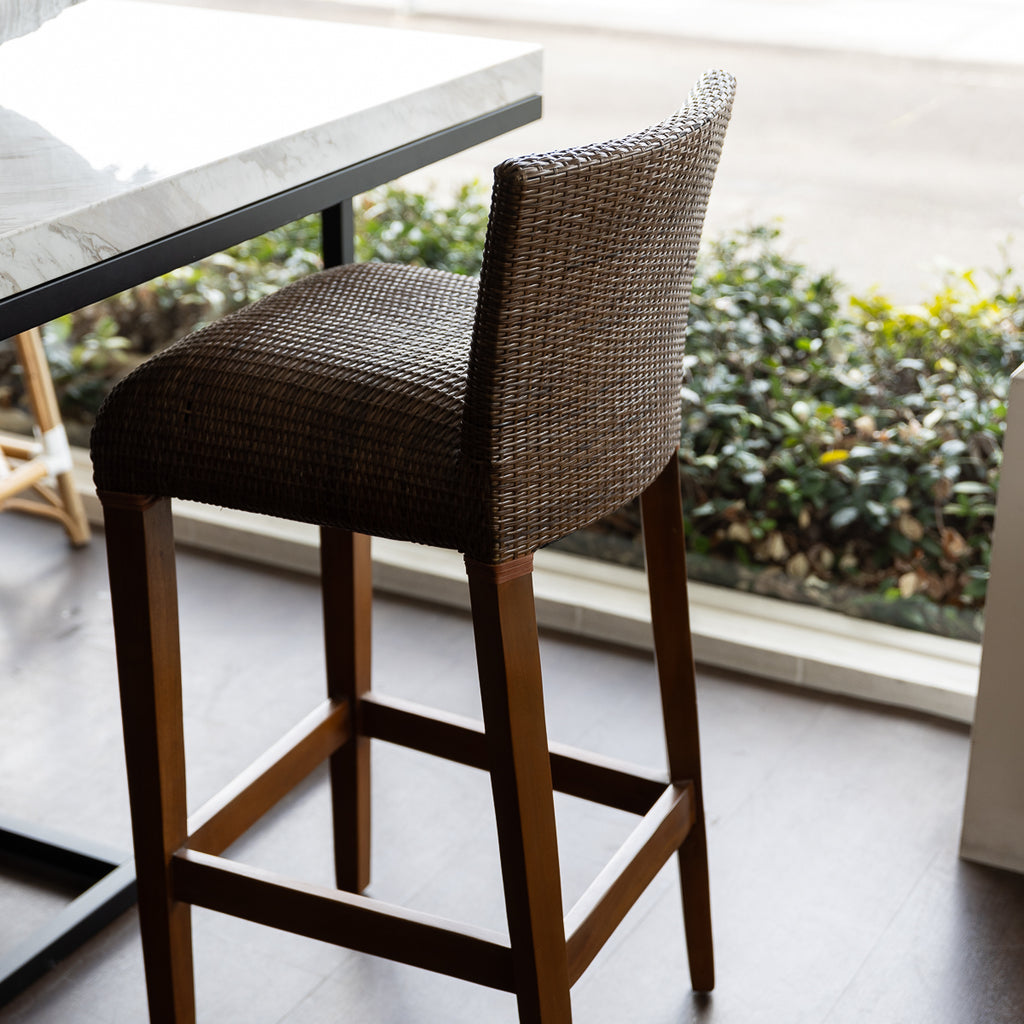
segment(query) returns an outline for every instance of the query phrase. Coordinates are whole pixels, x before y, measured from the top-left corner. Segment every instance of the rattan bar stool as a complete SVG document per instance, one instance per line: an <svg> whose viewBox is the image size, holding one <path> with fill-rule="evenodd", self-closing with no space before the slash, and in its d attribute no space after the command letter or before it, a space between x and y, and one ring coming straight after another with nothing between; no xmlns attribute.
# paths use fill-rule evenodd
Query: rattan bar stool
<svg viewBox="0 0 1024 1024"><path fill-rule="evenodd" d="M619 141L509 160L497 169L481 280L399 265L357 264L323 271L193 334L141 366L115 389L99 415L93 437L95 476L104 507L151 1021L194 1020L189 905L197 905L515 993L521 1022L570 1022L570 989L658 870L678 852L692 985L713 988L711 925L678 464L683 343L696 247L732 104L734 81L721 71L702 76L679 114ZM228 789L186 822L176 593L170 496L319 524L327 653L327 700ZM668 747L667 775L547 744L531 574L536 549L617 508L641 495L656 652ZM510 938L377 902L360 894L369 878L369 739L386 740L490 771ZM483 726L370 691L371 534L461 550L466 558L483 706ZM337 890L290 881L221 857L225 848L324 758L330 762ZM574 908L563 918L552 788L641 815L635 831Z"/></svg>

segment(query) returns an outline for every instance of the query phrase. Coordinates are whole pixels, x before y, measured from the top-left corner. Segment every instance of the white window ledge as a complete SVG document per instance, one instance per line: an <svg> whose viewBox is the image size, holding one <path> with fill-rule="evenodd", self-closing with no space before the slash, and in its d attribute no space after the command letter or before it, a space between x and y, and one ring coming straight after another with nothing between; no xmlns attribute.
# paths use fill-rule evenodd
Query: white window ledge
<svg viewBox="0 0 1024 1024"><path fill-rule="evenodd" d="M973 720L980 660L980 645L853 618L833 612L705 584L690 583L690 596L696 658L701 664L731 670L774 681L909 709L965 723ZM539 624L572 634L645 649L652 647L645 578L641 571L556 552L542 551L536 556L534 580ZM175 503L176 537L181 544L311 574L318 573L318 531L310 526L186 502ZM453 552L391 541L374 540L374 581L379 590L462 608L469 607L461 556ZM100 507L92 487L88 454L76 449L76 475L90 521L101 523Z"/></svg>

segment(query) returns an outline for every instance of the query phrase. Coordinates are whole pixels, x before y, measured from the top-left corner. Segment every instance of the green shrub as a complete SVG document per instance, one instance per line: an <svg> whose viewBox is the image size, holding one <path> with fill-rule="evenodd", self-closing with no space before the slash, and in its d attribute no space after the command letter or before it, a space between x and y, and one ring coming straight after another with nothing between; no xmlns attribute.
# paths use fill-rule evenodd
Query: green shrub
<svg viewBox="0 0 1024 1024"><path fill-rule="evenodd" d="M986 291L969 272L952 278L923 306L899 308L878 293L844 300L839 282L785 256L775 228L758 227L710 242L702 252L694 280L682 405L681 461L693 575L960 636L977 637L987 580L1009 374L1024 358L1024 298L1010 271L994 276ZM56 321L46 328L47 349L66 417L88 423L111 381L142 358L193 327L260 297L318 267L319 223L313 216ZM449 203L386 186L356 200L357 259L401 260L469 274L479 270L487 217L486 196L474 185L459 190ZM637 561L639 524L633 505L567 542L574 549L617 548L616 557Z"/></svg>
<svg viewBox="0 0 1024 1024"><path fill-rule="evenodd" d="M1009 372L1024 359L1024 305L1020 289L1001 274L986 295L969 273L950 279L935 297L922 307L898 308L879 295L853 299L844 314L833 278L816 276L778 253L776 231L757 229L710 246L694 283L681 454L694 550L744 565L761 565L810 587L848 582L893 602L921 595L950 608L980 608L985 594ZM898 610L919 625L939 629L935 610L919 600ZM976 636L977 620L953 624L942 630Z"/></svg>
<svg viewBox="0 0 1024 1024"><path fill-rule="evenodd" d="M463 274L474 275L480 272L489 208L488 198L477 182L460 186L450 201L443 202L434 196L411 192L392 186L384 186L360 197L356 202L356 258L363 261L374 260L412 264Z"/></svg>
<svg viewBox="0 0 1024 1024"><path fill-rule="evenodd" d="M835 277L816 274L782 254L776 229L759 227L712 242L702 251L694 281L687 348L680 455L692 576L973 640L979 638L988 571L1009 374L1024 358L1024 297L1008 272L996 276L986 293L970 273L950 278L926 305L901 309L877 293L843 303ZM604 545L624 561L639 563L639 514L634 504L597 525L604 540L574 536L565 547L587 551Z"/></svg>

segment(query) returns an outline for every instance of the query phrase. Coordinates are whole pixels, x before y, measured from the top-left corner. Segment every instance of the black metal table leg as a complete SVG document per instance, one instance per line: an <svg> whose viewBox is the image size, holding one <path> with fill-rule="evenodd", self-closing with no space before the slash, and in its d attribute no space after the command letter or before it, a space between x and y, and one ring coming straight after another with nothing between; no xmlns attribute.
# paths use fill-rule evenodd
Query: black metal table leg
<svg viewBox="0 0 1024 1024"><path fill-rule="evenodd" d="M0 815L0 859L47 877L82 885L83 891L55 916L10 950L0 952L0 1006L7 1003L89 938L93 936L135 902L135 863L125 851Z"/></svg>

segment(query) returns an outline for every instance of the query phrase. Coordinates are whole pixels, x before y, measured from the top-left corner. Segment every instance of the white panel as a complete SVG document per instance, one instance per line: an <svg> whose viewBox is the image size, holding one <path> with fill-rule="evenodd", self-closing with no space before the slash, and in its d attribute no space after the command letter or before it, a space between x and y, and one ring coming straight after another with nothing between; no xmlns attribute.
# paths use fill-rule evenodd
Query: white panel
<svg viewBox="0 0 1024 1024"><path fill-rule="evenodd" d="M1024 438L1024 365L1015 372L1011 383L1009 410L995 524L991 577L988 589L979 686L973 732L961 850L965 858L1024 872L1024 628Z"/></svg>

